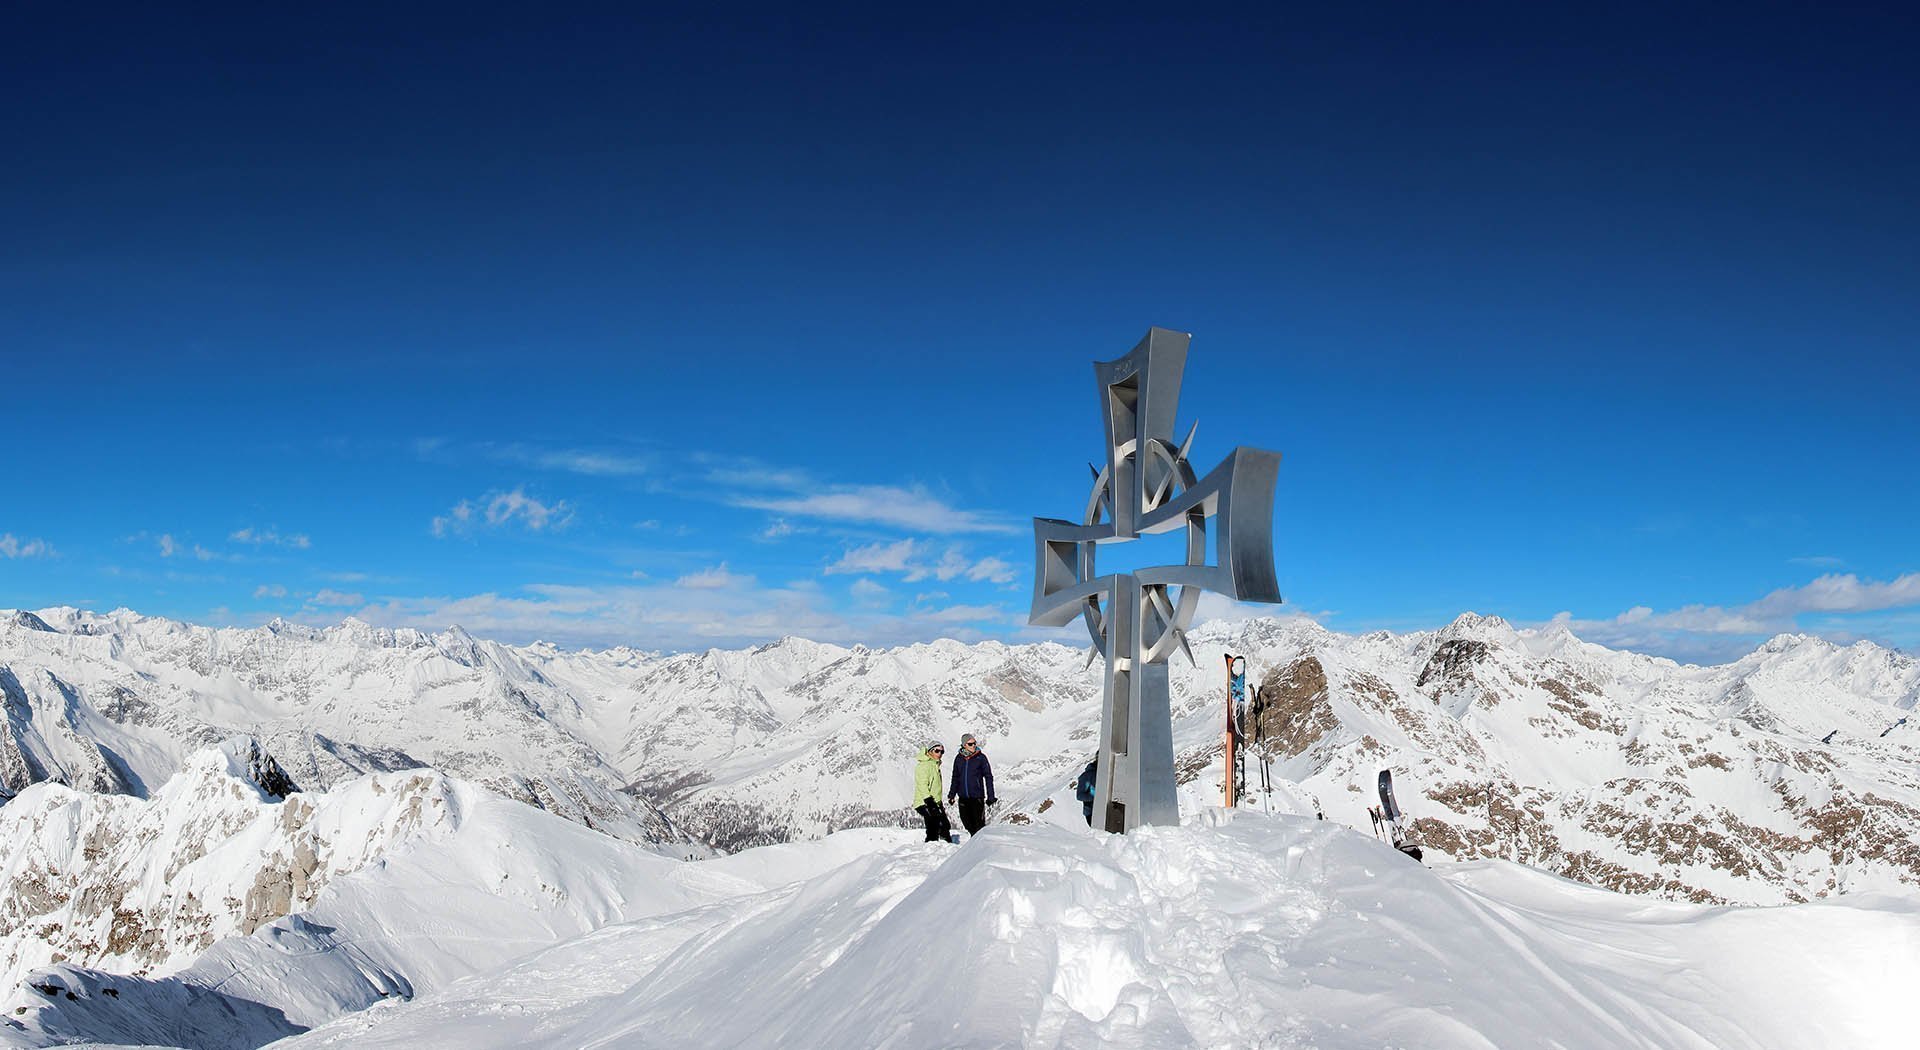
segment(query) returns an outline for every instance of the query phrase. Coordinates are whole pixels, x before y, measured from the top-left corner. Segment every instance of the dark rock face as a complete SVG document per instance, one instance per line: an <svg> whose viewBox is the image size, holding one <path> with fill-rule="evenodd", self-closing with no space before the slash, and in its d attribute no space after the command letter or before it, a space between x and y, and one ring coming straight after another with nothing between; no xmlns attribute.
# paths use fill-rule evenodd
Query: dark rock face
<svg viewBox="0 0 1920 1050"><path fill-rule="evenodd" d="M1255 716L1252 736L1255 743L1268 746L1289 757L1297 756L1339 726L1340 722L1330 704L1329 682L1324 666L1315 656L1307 655L1269 673L1256 691L1254 699Z"/></svg>
<svg viewBox="0 0 1920 1050"><path fill-rule="evenodd" d="M300 789L285 773L273 757L260 748L257 742L250 742L247 757L247 772L250 779L267 795L276 799L284 799Z"/></svg>
<svg viewBox="0 0 1920 1050"><path fill-rule="evenodd" d="M23 610L19 610L10 614L6 622L11 625L28 630L50 633L59 633L36 614Z"/></svg>
<svg viewBox="0 0 1920 1050"><path fill-rule="evenodd" d="M1465 685L1471 678L1474 665L1487 658L1492 649L1487 642L1475 639L1452 639L1439 645L1419 675L1416 683L1417 687Z"/></svg>

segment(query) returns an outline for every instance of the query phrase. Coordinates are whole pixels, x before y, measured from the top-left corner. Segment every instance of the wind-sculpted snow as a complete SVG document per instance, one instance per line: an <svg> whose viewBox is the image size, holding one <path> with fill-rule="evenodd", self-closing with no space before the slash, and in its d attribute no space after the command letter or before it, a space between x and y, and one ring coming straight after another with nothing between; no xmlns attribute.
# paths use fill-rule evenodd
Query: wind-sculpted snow
<svg viewBox="0 0 1920 1050"><path fill-rule="evenodd" d="M748 858L728 858L714 869L670 859L461 782L427 772L369 775L327 793L272 802L238 777L245 765L217 751L197 757L152 801L81 795L50 785L33 789L2 812L37 804L39 793L71 811L65 819L37 819L41 840L64 834L75 848L35 851L26 866L48 876L36 885L77 888L65 905L33 923L69 961L35 970L14 984L0 1019L0 1045L40 1046L75 1040L181 1045L202 1050L245 1050L377 1003L404 1000L597 927L765 889ZM81 942L129 921L130 910L145 935L130 951L103 951ZM107 853L90 858L89 844L106 842ZM32 858L59 853L48 865Z"/></svg>
<svg viewBox="0 0 1920 1050"><path fill-rule="evenodd" d="M316 789L369 773L430 766L667 854L814 838L844 827L910 823L910 764L925 740L982 736L1010 816L1073 802L1060 790L1086 761L1099 720L1099 678L1079 650L1060 645L938 642L881 650L787 639L755 649L659 655L628 649L574 652L364 625L211 630L132 614L51 609L0 621L0 685L19 683L7 696L15 749L0 740L0 776L140 794L169 777L185 755L240 730L256 734L295 784ZM1602 886L1671 899L1765 903L1920 884L1920 719L1899 724L1920 698L1920 661L1882 648L1783 635L1728 666L1694 667L1583 643L1560 626L1533 632L1469 613L1437 632L1340 635L1303 620L1204 624L1192 633L1199 667L1175 662L1172 677L1179 768L1189 806L1218 797L1222 651L1247 655L1265 707L1260 744L1285 792L1313 800L1330 818L1364 828L1378 770L1393 768L1418 836L1440 856L1509 858Z"/></svg>
<svg viewBox="0 0 1920 1050"><path fill-rule="evenodd" d="M295 794L281 802L270 763L250 740L198 753L150 799L82 793L49 782L32 786L0 810L0 931L0 982L10 989L27 970L56 960L138 974L163 974L181 968L222 938L242 934L311 904L331 880L413 842L443 834L460 819L461 796L446 778L428 771L368 777L322 795Z"/></svg>
<svg viewBox="0 0 1920 1050"><path fill-rule="evenodd" d="M801 883L649 920L608 926L408 1003L387 1003L281 1044L285 1048L767 1047L1343 1048L1536 1046L1689 1050L1831 1046L1870 1048L1910 1044L1901 991L1920 978L1920 908L1910 896L1750 910L1650 902L1584 887L1502 862L1479 862L1436 873L1335 822L1217 811L1179 828L1150 828L1122 839L1054 823L994 827L963 847L903 843L860 857Z"/></svg>

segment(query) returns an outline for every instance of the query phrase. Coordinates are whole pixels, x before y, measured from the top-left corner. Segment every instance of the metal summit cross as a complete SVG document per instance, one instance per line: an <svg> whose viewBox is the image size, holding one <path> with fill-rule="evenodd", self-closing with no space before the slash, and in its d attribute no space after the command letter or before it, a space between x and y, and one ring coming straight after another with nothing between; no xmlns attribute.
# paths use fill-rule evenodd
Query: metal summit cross
<svg viewBox="0 0 1920 1050"><path fill-rule="evenodd" d="M1272 513L1280 455L1269 451L1239 446L1200 481L1187 459L1197 425L1178 446L1171 440L1190 335L1154 327L1126 357L1094 364L1108 440L1105 469L1094 468L1095 482L1081 525L1045 517L1034 519L1037 564L1030 624L1060 627L1083 615L1097 653L1106 657L1103 715L1099 746L1094 826L1122 833L1144 824L1178 824L1167 661L1176 647L1193 659L1184 634L1204 589L1245 601L1279 603L1272 545ZM1180 528L1186 529L1186 562L1097 577L1097 547ZM1207 564L1209 517L1217 525L1217 563Z"/></svg>

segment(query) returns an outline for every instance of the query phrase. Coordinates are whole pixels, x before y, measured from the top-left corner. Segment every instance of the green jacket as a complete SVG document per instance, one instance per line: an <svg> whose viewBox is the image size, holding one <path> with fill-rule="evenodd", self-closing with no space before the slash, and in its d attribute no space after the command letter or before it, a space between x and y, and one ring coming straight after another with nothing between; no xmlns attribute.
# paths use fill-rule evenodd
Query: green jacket
<svg viewBox="0 0 1920 1050"><path fill-rule="evenodd" d="M933 755L923 752L915 768L914 779L914 791L911 802L916 808L929 798L939 801L943 790L940 763Z"/></svg>

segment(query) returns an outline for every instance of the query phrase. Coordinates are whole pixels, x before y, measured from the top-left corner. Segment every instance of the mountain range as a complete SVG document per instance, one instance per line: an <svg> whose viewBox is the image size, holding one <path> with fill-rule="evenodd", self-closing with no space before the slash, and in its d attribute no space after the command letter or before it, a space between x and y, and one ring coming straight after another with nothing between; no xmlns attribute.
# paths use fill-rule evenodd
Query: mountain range
<svg viewBox="0 0 1920 1050"><path fill-rule="evenodd" d="M432 769L668 856L702 856L859 826L909 824L910 763L927 741L977 733L994 764L1006 820L1071 800L1062 790L1090 754L1099 719L1099 670L1068 645L937 642L883 649L786 639L750 649L661 654L628 648L576 652L479 640L456 627L440 633L374 628L353 619L322 629L277 621L255 629L212 628L135 614L58 608L0 614L0 685L7 719L0 737L0 798L47 779L84 792L149 797L199 750L246 737L293 790L318 791L371 774ZM1345 635L1300 618L1206 622L1191 633L1198 666L1176 663L1171 676L1178 762L1189 806L1218 801L1224 677L1221 653L1246 655L1256 687L1257 739L1246 805L1308 809L1364 829L1377 770L1392 769L1416 838L1441 857L1511 859L1611 889L1700 902L1766 903L1920 884L1920 725L1906 720L1920 696L1920 660L1882 647L1782 634L1732 664L1700 667L1584 643L1562 626L1520 631L1499 618L1465 614L1438 631ZM1271 793L1259 792L1259 758L1270 759Z"/></svg>

